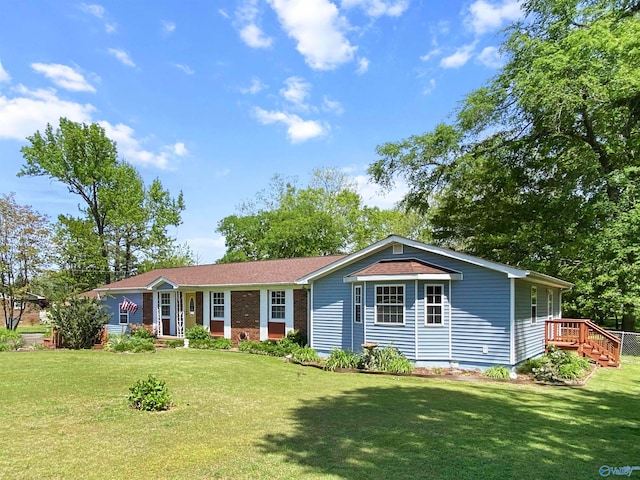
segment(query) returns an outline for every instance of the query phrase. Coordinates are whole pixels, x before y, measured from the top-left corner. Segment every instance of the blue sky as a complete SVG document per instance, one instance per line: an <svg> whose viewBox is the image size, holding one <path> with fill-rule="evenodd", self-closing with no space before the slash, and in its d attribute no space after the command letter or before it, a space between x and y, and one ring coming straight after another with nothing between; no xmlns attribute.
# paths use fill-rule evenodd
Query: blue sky
<svg viewBox="0 0 640 480"><path fill-rule="evenodd" d="M218 222L267 185L274 174L296 177L304 187L313 168L338 167L354 178L366 203L386 208L403 196L403 185L383 196L368 180L365 168L376 159L375 146L427 131L448 117L465 94L485 83L501 67L499 48L502 28L523 15L517 0L248 0L91 2L23 0L0 2L0 193L15 192L17 201L55 219L59 213L76 213L79 201L62 186L45 178L15 177L23 162L20 150L27 136L64 116L78 122L99 122L117 145L120 156L136 167L148 183L157 176L174 195L183 190L187 207L180 227L174 232L181 243L188 242L201 263L211 263L224 254L224 239L214 232Z"/></svg>

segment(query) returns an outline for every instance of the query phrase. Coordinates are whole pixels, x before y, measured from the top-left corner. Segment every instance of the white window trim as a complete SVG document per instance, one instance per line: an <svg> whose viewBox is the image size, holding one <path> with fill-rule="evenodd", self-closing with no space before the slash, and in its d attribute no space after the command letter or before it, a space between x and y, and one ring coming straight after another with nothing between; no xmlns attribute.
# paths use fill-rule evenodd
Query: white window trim
<svg viewBox="0 0 640 480"><path fill-rule="evenodd" d="M406 285L402 284L379 284L374 286L374 325L389 326L405 326L406 322ZM384 304L390 306L397 306L401 305L403 309L402 314L402 323L383 322L379 322L377 312L378 308L377 295L377 289L385 287L392 287L396 288L401 287L403 292L402 294L403 298L403 304Z"/></svg>
<svg viewBox="0 0 640 480"><path fill-rule="evenodd" d="M553 300L554 295L553 294L553 290L551 289L547 289L547 320L552 320L554 319Z"/></svg>
<svg viewBox="0 0 640 480"><path fill-rule="evenodd" d="M268 322L277 322L286 323L287 321L288 301L287 303L288 298L286 290L269 290L268 297ZM275 304L276 306L280 306L284 307L284 316L281 318L273 318L273 312L272 307L274 306L273 301L273 293L280 292L283 294L284 302L283 304Z"/></svg>
<svg viewBox="0 0 640 480"><path fill-rule="evenodd" d="M119 312L119 325L129 325L130 322L129 311L120 309ZM126 316L126 322L122 322L123 315L124 316Z"/></svg>
<svg viewBox="0 0 640 480"><path fill-rule="evenodd" d="M227 309L228 309L227 300L227 294L223 291L210 291L210 319L212 320L221 321L226 319ZM215 316L214 312L216 306L222 306L223 310L223 316ZM222 304L216 304L214 301L214 294L222 294Z"/></svg>
<svg viewBox="0 0 640 480"><path fill-rule="evenodd" d="M530 309L531 325L536 325L537 323L539 311L538 310L537 287L538 286L531 286L530 293ZM534 317L533 313L533 309L535 305L536 314Z"/></svg>
<svg viewBox="0 0 640 480"><path fill-rule="evenodd" d="M424 323L425 327L434 328L439 328L445 326L445 303L446 305L445 296L445 284L425 284L424 289ZM441 291L441 304L427 304L427 287L440 287ZM428 306L441 306L441 312L440 316L442 318L440 323L427 323L428 313Z"/></svg>
<svg viewBox="0 0 640 480"><path fill-rule="evenodd" d="M363 318L363 290L361 285L353 285L353 313L352 311L353 318L353 323L362 324ZM360 305L360 320L356 320L356 305ZM356 304L356 289L359 289L360 293L360 302Z"/></svg>

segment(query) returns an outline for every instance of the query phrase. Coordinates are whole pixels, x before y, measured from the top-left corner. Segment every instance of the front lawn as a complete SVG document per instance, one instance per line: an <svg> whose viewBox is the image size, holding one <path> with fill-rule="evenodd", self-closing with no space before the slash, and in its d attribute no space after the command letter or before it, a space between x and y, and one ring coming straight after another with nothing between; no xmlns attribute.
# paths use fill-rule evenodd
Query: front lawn
<svg viewBox="0 0 640 480"><path fill-rule="evenodd" d="M199 479L210 478L238 479L273 478L391 479L454 478L484 479L601 478L597 470L603 465L615 466L640 465L640 363L625 363L622 369L599 370L586 388L549 387L495 383L456 382L444 380L357 374L339 374L288 364L276 358L227 352L175 349L149 354L117 354L101 351L45 351L0 353L0 389L2 401L0 478L22 479L43 478ZM127 407L128 387L151 374L166 382L176 405L170 411L157 413L140 412Z"/></svg>

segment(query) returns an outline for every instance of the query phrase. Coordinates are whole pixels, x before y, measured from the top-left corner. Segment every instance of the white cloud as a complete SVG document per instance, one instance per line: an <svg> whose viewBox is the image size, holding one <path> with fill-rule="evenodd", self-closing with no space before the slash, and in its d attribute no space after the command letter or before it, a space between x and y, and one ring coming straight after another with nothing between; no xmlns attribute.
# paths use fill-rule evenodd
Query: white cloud
<svg viewBox="0 0 640 480"><path fill-rule="evenodd" d="M364 204L371 207L377 207L381 209L390 209L397 205L404 197L409 190L406 184L402 180L397 180L393 189L388 192L383 191L378 185L371 183L369 175L351 175L362 198Z"/></svg>
<svg viewBox="0 0 640 480"><path fill-rule="evenodd" d="M0 63L0 83L6 82L7 83L11 81L11 77L8 72L4 69L1 62Z"/></svg>
<svg viewBox="0 0 640 480"><path fill-rule="evenodd" d="M166 21L162 21L163 32L166 34L170 34L174 32L176 28L176 24L174 22Z"/></svg>
<svg viewBox="0 0 640 480"><path fill-rule="evenodd" d="M256 24L252 23L243 27L240 31L240 35L243 41L249 46L253 48L266 48L270 47L272 43L272 39L264 34L260 28Z"/></svg>
<svg viewBox="0 0 640 480"><path fill-rule="evenodd" d="M310 94L311 84L298 77L290 77L285 80L286 88L279 89L281 96L297 107L303 110L308 110L308 106L305 102Z"/></svg>
<svg viewBox="0 0 640 480"><path fill-rule="evenodd" d="M339 101L335 101L331 100L325 95L323 99L322 109L327 112L331 112L337 115L341 115L344 113L344 109Z"/></svg>
<svg viewBox="0 0 640 480"><path fill-rule="evenodd" d="M466 26L477 34L483 34L487 32L496 30L503 26L504 23L516 20L522 17L523 13L521 9L520 0L503 0L501 4L493 4L485 0L477 0L470 5L468 14L465 20Z"/></svg>
<svg viewBox="0 0 640 480"><path fill-rule="evenodd" d="M183 156L188 154L188 151L182 142L163 147L160 153L155 153L144 148L141 143L134 135L134 130L127 125L121 123L114 125L106 121L100 121L99 123L104 129L107 137L116 142L119 156L120 156L133 165L152 166L162 169L168 169L171 167L170 162L177 156Z"/></svg>
<svg viewBox="0 0 640 480"><path fill-rule="evenodd" d="M442 59L439 65L444 68L458 68L464 66L470 59L475 48L476 44L474 43L459 48L458 50L451 55Z"/></svg>
<svg viewBox="0 0 640 480"><path fill-rule="evenodd" d="M61 116L76 122L87 123L91 121L91 115L96 109L90 104L81 104L60 99L54 89L46 89L31 90L20 84L13 90L17 95L10 97L0 95L0 138L23 140L36 131L44 129L48 123L56 126Z"/></svg>
<svg viewBox="0 0 640 480"><path fill-rule="evenodd" d="M384 15L396 17L402 15L407 9L409 5L409 0L342 0L341 5L344 8L361 7L370 17L379 17Z"/></svg>
<svg viewBox="0 0 640 480"><path fill-rule="evenodd" d="M171 65L181 70L186 74L188 75L192 75L196 72L188 66L186 65L174 63Z"/></svg>
<svg viewBox="0 0 640 480"><path fill-rule="evenodd" d="M324 136L328 133L329 127L317 121L305 120L294 114L283 112L273 111L269 111L256 107L253 111L253 115L261 124L266 125L276 123L281 123L287 126L287 135L292 143L300 143L315 138Z"/></svg>
<svg viewBox="0 0 640 480"><path fill-rule="evenodd" d="M276 13L282 26L289 36L297 41L297 51L304 57L307 64L312 68L318 70L332 70L343 64L352 61L357 48L351 44L344 34L349 28L347 20L339 14L337 7L328 0L267 0Z"/></svg>
<svg viewBox="0 0 640 480"><path fill-rule="evenodd" d="M100 19L104 17L105 12L105 8L98 4L89 4L81 3L79 7L83 12L93 16Z"/></svg>
<svg viewBox="0 0 640 480"><path fill-rule="evenodd" d="M119 49L109 48L108 53L115 57L117 59L122 63L127 66L134 67L136 66L132 59L129 56L125 51Z"/></svg>
<svg viewBox="0 0 640 480"><path fill-rule="evenodd" d="M504 63L502 56L497 48L493 46L489 46L484 48L481 53L477 57L478 61L483 65L489 68L497 69L503 67Z"/></svg>
<svg viewBox="0 0 640 480"><path fill-rule="evenodd" d="M214 237L189 237L184 239L194 253L198 264L212 263L223 257L226 252L226 240L224 236L218 236ZM194 231L202 231L202 226L198 225Z"/></svg>
<svg viewBox="0 0 640 480"><path fill-rule="evenodd" d="M188 150L183 142L177 142L179 143L175 143L172 147L173 153L178 156L181 157L185 156L189 154Z"/></svg>
<svg viewBox="0 0 640 480"><path fill-rule="evenodd" d="M425 61L429 61L432 57L442 54L442 50L439 48L434 48L426 54L420 57L421 60L427 62Z"/></svg>
<svg viewBox="0 0 640 480"><path fill-rule="evenodd" d="M249 46L253 48L266 48L270 47L273 40L264 33L258 24L259 16L259 10L257 4L257 0L243 0L236 11L236 22L239 26L239 33L242 40Z"/></svg>
<svg viewBox="0 0 640 480"><path fill-rule="evenodd" d="M96 92L95 88L87 82L84 76L69 66L58 64L51 64L33 63L31 66L33 70L44 75L52 81L56 85L67 90L81 92Z"/></svg>
<svg viewBox="0 0 640 480"><path fill-rule="evenodd" d="M255 77L252 80L251 86L246 88L240 88L240 92L244 94L249 94L254 95L258 93L268 87L267 85L261 82L259 78Z"/></svg>
<svg viewBox="0 0 640 480"><path fill-rule="evenodd" d="M434 90L436 86L436 80L432 77L427 84L423 89L422 93L424 94L422 95L427 95L431 94Z"/></svg>
<svg viewBox="0 0 640 480"><path fill-rule="evenodd" d="M369 67L370 61L365 57L358 59L358 67L356 71L357 75L362 75L367 72Z"/></svg>
<svg viewBox="0 0 640 480"><path fill-rule="evenodd" d="M228 13L224 10L223 9L219 9L218 12L220 15L227 19L231 18L230 17Z"/></svg>
<svg viewBox="0 0 640 480"><path fill-rule="evenodd" d="M105 23L105 31L108 33L112 33L116 32L117 28L117 24L114 22L112 23Z"/></svg>

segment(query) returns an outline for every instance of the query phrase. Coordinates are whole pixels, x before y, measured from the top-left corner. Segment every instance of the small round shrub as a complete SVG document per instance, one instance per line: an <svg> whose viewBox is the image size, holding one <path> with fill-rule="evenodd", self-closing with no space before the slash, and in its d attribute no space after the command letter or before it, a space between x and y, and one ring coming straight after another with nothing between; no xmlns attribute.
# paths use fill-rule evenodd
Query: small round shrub
<svg viewBox="0 0 640 480"><path fill-rule="evenodd" d="M285 337L294 343L295 343L301 347L303 347L307 344L307 340L306 335L302 334L299 330L294 330L289 332Z"/></svg>
<svg viewBox="0 0 640 480"><path fill-rule="evenodd" d="M185 336L190 342L191 347L191 342L196 341L203 340L207 340L211 339L210 333L204 326L200 325L196 325L191 328L186 330Z"/></svg>
<svg viewBox="0 0 640 480"><path fill-rule="evenodd" d="M541 367L543 362L541 358L535 358L533 359L529 359L523 362L516 367L516 373L526 375L533 374L533 369Z"/></svg>
<svg viewBox="0 0 640 480"><path fill-rule="evenodd" d="M292 360L302 363L315 363L320 362L320 358L315 350L307 346L300 348L292 353Z"/></svg>
<svg viewBox="0 0 640 480"><path fill-rule="evenodd" d="M158 379L151 375L145 380L139 380L131 387L128 399L130 406L139 410L146 411L158 411L167 410L172 406L171 395L164 381Z"/></svg>
<svg viewBox="0 0 640 480"><path fill-rule="evenodd" d="M0 351L6 351L17 350L24 345L24 340L22 336L17 331L5 329L0 329Z"/></svg>
<svg viewBox="0 0 640 480"><path fill-rule="evenodd" d="M484 371L484 375L490 378L497 379L510 379L510 372L508 368L504 366L499 365L497 366L493 366Z"/></svg>
<svg viewBox="0 0 640 480"><path fill-rule="evenodd" d="M156 339L155 335L145 327L141 325L132 324L130 328L130 333L131 337L146 339Z"/></svg>
<svg viewBox="0 0 640 480"><path fill-rule="evenodd" d="M325 363L324 367L326 370L333 371L338 368L353 369L358 368L360 361L360 356L354 352L349 350L332 349Z"/></svg>

